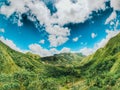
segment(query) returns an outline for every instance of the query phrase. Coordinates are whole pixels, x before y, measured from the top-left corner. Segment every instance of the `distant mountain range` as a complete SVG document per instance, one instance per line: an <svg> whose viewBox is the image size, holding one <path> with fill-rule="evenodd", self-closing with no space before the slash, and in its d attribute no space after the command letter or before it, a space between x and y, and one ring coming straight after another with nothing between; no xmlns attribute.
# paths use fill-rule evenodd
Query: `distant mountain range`
<svg viewBox="0 0 120 90"><path fill-rule="evenodd" d="M33 54L29 52L25 54L13 50L0 41L0 90L120 90L120 34L118 34L118 35L109 40L109 41L105 47L103 48L98 49L94 54L87 57L86 57L79 53L64 53L52 56L42 58L38 55Z"/></svg>

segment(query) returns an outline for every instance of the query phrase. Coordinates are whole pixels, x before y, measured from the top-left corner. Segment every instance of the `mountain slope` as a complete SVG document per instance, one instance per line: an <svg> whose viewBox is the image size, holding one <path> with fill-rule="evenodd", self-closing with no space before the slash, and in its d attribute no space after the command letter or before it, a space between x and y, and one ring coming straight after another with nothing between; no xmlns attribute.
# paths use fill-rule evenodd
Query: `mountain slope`
<svg viewBox="0 0 120 90"><path fill-rule="evenodd" d="M63 66L68 65L66 66L73 65L77 65L79 61L80 63L81 61L85 56L84 56L80 53L63 53L59 54L55 54L54 56L44 57L40 59L45 62L45 63L57 65L62 65L60 66L65 65Z"/></svg>
<svg viewBox="0 0 120 90"><path fill-rule="evenodd" d="M16 71L19 70L19 67L17 66L9 55L7 51L7 49L1 41L0 43L0 65L1 63L0 68L0 74L4 72L5 73L11 73ZM6 68L6 66L7 66L7 67Z"/></svg>
<svg viewBox="0 0 120 90"><path fill-rule="evenodd" d="M19 67L20 70L20 68L25 69L29 71L31 68L31 70L35 70L35 68L40 68L41 64L42 65L40 61L38 60L40 60L40 56L31 54L29 53L24 54L13 50L1 42L0 43L0 54L1 52L0 56L0 60L3 66L7 66L6 68L8 68L8 71L9 72L13 70L9 70L10 69L16 69L14 70L13 71L17 71ZM9 65L10 67L11 68L8 67ZM5 71L5 67L4 68Z"/></svg>
<svg viewBox="0 0 120 90"><path fill-rule="evenodd" d="M75 69L74 71L74 67L71 66L67 67L63 65L61 67L61 64L57 66L52 64L47 64L43 61L41 60L40 56L29 53L29 52L25 54L15 51L10 48L0 41L0 77L0 90L55 90L60 87L62 87L68 83L74 81L72 80L77 80L79 77L78 73ZM69 58L69 53L66 59L65 57L65 61L63 63ZM71 58L72 60L70 61L73 61L73 55ZM60 54L60 56L63 60L64 58L63 56L62 58ZM57 59L55 62L57 63ZM76 58L76 56L74 55L75 56L74 58ZM67 62L66 65L68 62L67 60Z"/></svg>
<svg viewBox="0 0 120 90"><path fill-rule="evenodd" d="M0 90L26 90L29 85L30 85L29 83L33 81L35 81L39 78L37 77L36 77L38 72L40 73L44 71L44 65L43 67L42 62L38 61L40 60L40 57L38 55L34 55L29 53L24 54L13 50L0 41ZM39 90L39 87L38 88Z"/></svg>
<svg viewBox="0 0 120 90"><path fill-rule="evenodd" d="M78 67L80 68L82 73L80 74L84 76L82 77L85 78L88 85L90 89L91 90L91 89L96 90L96 89L99 90L99 89L106 90L119 90L120 84L120 34L118 34L118 35L109 40L109 41L105 47L103 48L98 49L94 54L83 59L80 66Z"/></svg>

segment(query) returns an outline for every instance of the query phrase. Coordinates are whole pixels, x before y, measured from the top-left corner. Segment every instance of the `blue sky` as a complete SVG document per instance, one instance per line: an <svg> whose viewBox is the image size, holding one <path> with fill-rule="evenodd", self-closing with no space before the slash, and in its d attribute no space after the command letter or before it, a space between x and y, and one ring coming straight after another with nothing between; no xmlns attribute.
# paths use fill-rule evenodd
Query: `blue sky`
<svg viewBox="0 0 120 90"><path fill-rule="evenodd" d="M16 6L11 3L18 3L16 2L20 0L13 1L15 0L9 0L8 5L4 2L8 0L2 0L0 3L0 37L2 37L2 39L1 40L7 44L10 44L6 41L7 39L12 41L13 45L11 45L14 49L14 45L21 50L22 51L26 50L35 53L39 54L42 56L48 56L57 53L70 52L68 51L75 52L83 52L84 55L88 55L93 53L94 52L99 48L104 46L103 44L100 46L103 40L104 42L102 43L107 43L108 39L120 32L119 31L119 17L120 19L119 10L120 9L117 5L112 4L113 0L106 2L103 0L98 1L96 0L92 0L95 2L99 4L98 7L94 4L92 8L88 6L86 7L90 9L84 9L89 11L82 11L76 8L77 7L79 3L82 3L83 5L81 8L87 8L83 6L85 5L87 1L90 3L88 0L85 2L78 2L79 0L74 4L72 1L68 0L65 1L61 0L58 3L56 0L47 2L42 2L42 3L38 0L36 0L35 4L29 6L30 1L29 0L27 1L29 9L29 11L26 11L27 9L24 10L25 6L23 6L24 0L19 1L20 5L18 7L22 7L20 9ZM43 6L42 8L38 7L36 12L36 2ZM66 14L69 10L70 9L74 11L70 14L71 13ZM43 12L43 16L40 17L40 16L39 12ZM69 7L64 6L62 7L63 3L69 6ZM56 16L59 18L52 19L51 18L53 18ZM106 24L105 24L107 20L110 21ZM57 28L53 29L55 25ZM58 28L60 32L57 32ZM107 36L111 35L111 37L107 37ZM51 12L48 14L49 10ZM74 14L72 16L72 13L76 13ZM43 51L45 53L42 53L42 49ZM117 3L119 2L115 2L113 3ZM61 39L57 39L57 37L59 38ZM65 18L70 17L67 19ZM50 17L48 15L50 14ZM12 10L7 10L10 9ZM47 11L47 16L46 14ZM81 16L83 15L84 17ZM4 33L3 31L4 28ZM108 30L110 31L105 31Z"/></svg>

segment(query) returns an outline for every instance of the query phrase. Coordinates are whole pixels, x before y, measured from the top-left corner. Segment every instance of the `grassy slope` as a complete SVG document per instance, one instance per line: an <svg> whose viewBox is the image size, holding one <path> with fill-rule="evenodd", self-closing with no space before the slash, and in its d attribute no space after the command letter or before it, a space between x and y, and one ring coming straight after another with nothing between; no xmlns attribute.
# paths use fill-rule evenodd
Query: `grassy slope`
<svg viewBox="0 0 120 90"><path fill-rule="evenodd" d="M110 90L119 90L120 88L120 34L117 35L117 36L111 39L105 47L100 49L96 51L96 53L90 56L86 57L81 56L81 54L70 54L72 53L62 54L56 55L51 57L41 58L37 55L34 55L30 53L24 54L13 50L1 42L0 43L0 90L60 90Z"/></svg>
<svg viewBox="0 0 120 90"><path fill-rule="evenodd" d="M39 56L28 53L26 54L21 53L13 50L1 42L0 43L0 90L26 90L26 86L23 84L28 83L32 81L30 79L34 78L33 80L33 82L35 78L36 79L38 78L36 77L38 72L40 73L44 71L45 70L41 70L45 68L44 67L40 61L37 61L41 58Z"/></svg>
<svg viewBox="0 0 120 90"><path fill-rule="evenodd" d="M120 88L120 34L118 34L118 35L109 40L109 41L105 47L100 49L96 51L96 53L92 55L85 58L84 59L81 63L81 66L79 67L83 73L81 73L86 81L87 82L86 87L88 86L90 89L91 90L119 90Z"/></svg>
<svg viewBox="0 0 120 90"><path fill-rule="evenodd" d="M4 44L0 42L1 43L0 48L0 65L1 63L0 68L0 74L3 73L11 73L16 71L20 69L19 68L12 59L9 55L7 51L7 49L4 45ZM7 67L6 68L6 66L7 66Z"/></svg>
<svg viewBox="0 0 120 90"><path fill-rule="evenodd" d="M68 83L74 81L72 80L77 80L79 76L78 74L79 74L74 68L71 64L66 67L66 66L60 64L60 65L54 65L51 63L47 63L42 61L40 57L37 55L36 55L29 53L24 54L13 50L1 42L0 43L0 79L0 90L36 90L55 90L58 88L63 86ZM64 63L65 61L67 65L68 61L69 55L67 55L67 59L65 55L64 57L61 56L59 56L65 60L60 60ZM78 58L81 60L82 58L77 55L69 54L73 56L71 56L71 62L74 58ZM57 64L59 64L58 62L56 61ZM30 89L33 88L35 89ZM52 84L52 88L51 86Z"/></svg>

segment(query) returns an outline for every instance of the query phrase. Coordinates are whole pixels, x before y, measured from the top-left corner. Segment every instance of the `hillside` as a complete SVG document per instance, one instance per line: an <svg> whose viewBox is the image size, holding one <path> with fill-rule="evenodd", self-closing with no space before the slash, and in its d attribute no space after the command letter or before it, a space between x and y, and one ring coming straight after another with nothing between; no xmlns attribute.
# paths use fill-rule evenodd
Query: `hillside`
<svg viewBox="0 0 120 90"><path fill-rule="evenodd" d="M0 74L3 73L11 73L20 69L15 63L12 59L8 52L6 51L8 51L6 46L5 48L5 46L1 41L0 44ZM7 66L7 67L6 68L6 66Z"/></svg>
<svg viewBox="0 0 120 90"><path fill-rule="evenodd" d="M87 57L82 60L81 65L79 68L80 68L82 72L81 74L83 74L85 79L86 77L87 79L86 81L90 83L88 83L90 90L100 90L98 89L107 90L119 90L120 88L120 34L118 34L118 35L109 40L109 41L105 47L103 48L98 49L93 55Z"/></svg>
<svg viewBox="0 0 120 90"><path fill-rule="evenodd" d="M54 56L44 57L40 59L46 63L54 65L56 65L61 66L59 65L64 66L76 65L80 64L77 62L79 62L86 56L84 56L80 53L63 53L59 54L55 54Z"/></svg>
<svg viewBox="0 0 120 90"><path fill-rule="evenodd" d="M118 34L118 35L109 40L109 41L105 47L97 50L94 54L87 57L80 55L82 54L76 53L64 53L48 57L41 58L40 56L30 53L29 52L25 54L15 51L10 48L0 41L0 90L119 90L120 88L120 34Z"/></svg>
<svg viewBox="0 0 120 90"><path fill-rule="evenodd" d="M77 80L78 78L79 77L75 77L78 75L76 71L75 70L71 70L72 66L67 67L62 65L56 66L51 63L52 64L48 63L48 64L43 61L42 61L40 56L29 53L29 52L25 54L15 51L10 48L0 41L0 76L0 90L55 90L66 85L68 83L73 81L71 80ZM73 56L72 55L71 60L73 60ZM63 58L64 60L64 57L60 57ZM66 58L65 58L66 60L68 59ZM52 84L52 88L51 86Z"/></svg>

